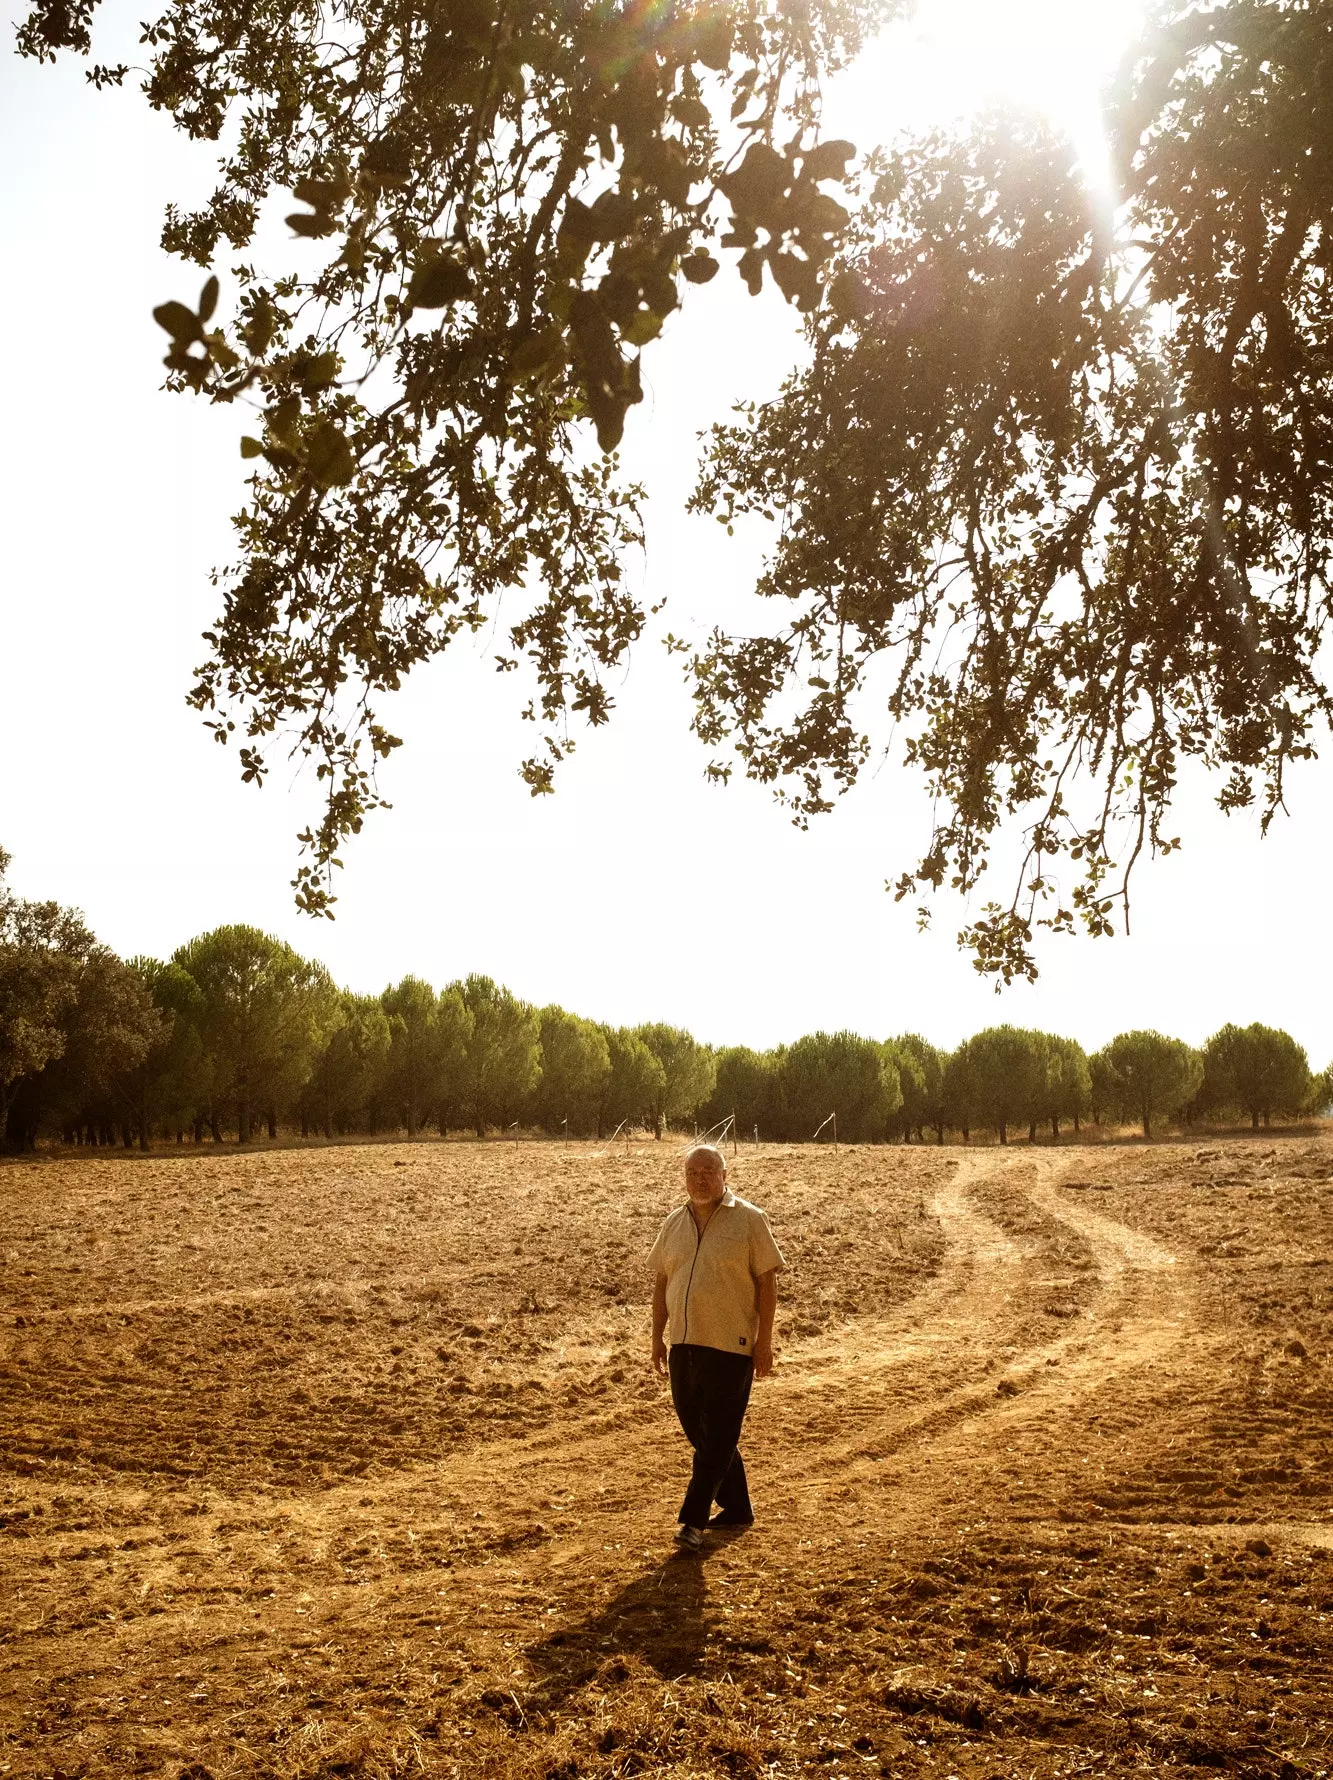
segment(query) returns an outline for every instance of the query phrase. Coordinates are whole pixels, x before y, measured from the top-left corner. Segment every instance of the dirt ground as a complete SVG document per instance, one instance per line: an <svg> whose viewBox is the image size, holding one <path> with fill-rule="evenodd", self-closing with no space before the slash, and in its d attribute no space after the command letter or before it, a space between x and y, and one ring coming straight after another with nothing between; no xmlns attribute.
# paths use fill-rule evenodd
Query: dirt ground
<svg viewBox="0 0 1333 1780"><path fill-rule="evenodd" d="M22 1163L0 1169L0 1776L360 1777L899 1776L1009 1780L1205 1769L1284 1780L1333 1774L1333 1135L1102 1147L742 1149L732 1184L767 1209L786 1254L776 1376L756 1387L744 1444L760 1524L710 1538L702 1558L673 1555L670 1537L688 1466L664 1386L648 1370L646 1248L679 1189L673 1146L409 1145Z"/></svg>

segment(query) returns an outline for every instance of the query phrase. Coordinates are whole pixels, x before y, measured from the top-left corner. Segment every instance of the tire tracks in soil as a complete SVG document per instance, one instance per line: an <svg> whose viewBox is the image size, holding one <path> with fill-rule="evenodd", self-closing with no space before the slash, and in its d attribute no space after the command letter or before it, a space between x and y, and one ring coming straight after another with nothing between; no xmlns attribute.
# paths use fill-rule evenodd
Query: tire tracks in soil
<svg viewBox="0 0 1333 1780"><path fill-rule="evenodd" d="M1193 1295L1183 1270L1162 1246L1058 1188L1065 1157L965 1153L931 1205L947 1240L944 1261L933 1279L888 1318L864 1321L788 1349L773 1379L758 1385L744 1445L763 1519L762 1533L727 1546L723 1563L738 1576L797 1563L800 1548L873 1534L877 1543L991 1513L1050 1519L1050 1479L1076 1462L1080 1419L1121 1380L1150 1366L1179 1373L1199 1359ZM388 1478L287 1500L292 1525L316 1546L363 1529L453 1542L454 1560L347 1581L312 1576L259 1603L259 1617L345 1635L426 1610L483 1656L543 1628L575 1617L626 1580L626 1570L664 1561L676 1490L684 1485L685 1450L664 1396L645 1410L632 1404L589 1434L576 1428L490 1442L484 1449L409 1467ZM133 1661L135 1647L248 1641L257 1628L254 1599L194 1600L118 1625L104 1660ZM1081 1249L1090 1299L1083 1314L1046 1340L1034 1335L1054 1285L1049 1244L1004 1228L981 1207L977 1189L996 1184L1012 1203L1032 1206ZM6 1666L48 1638L34 1626L10 1640ZM87 1627L83 1658L108 1641L104 1628ZM558 1498L573 1525L544 1528ZM997 1378L1018 1394L997 1394Z"/></svg>

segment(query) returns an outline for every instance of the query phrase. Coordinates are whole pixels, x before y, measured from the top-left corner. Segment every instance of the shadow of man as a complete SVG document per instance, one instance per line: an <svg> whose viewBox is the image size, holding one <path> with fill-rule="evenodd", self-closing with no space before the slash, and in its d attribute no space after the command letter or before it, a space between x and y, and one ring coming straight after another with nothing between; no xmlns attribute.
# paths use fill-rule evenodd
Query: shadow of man
<svg viewBox="0 0 1333 1780"><path fill-rule="evenodd" d="M601 1610L571 1625L560 1627L524 1653L540 1677L535 1698L547 1707L556 1707L594 1675L609 1656L635 1654L667 1680L692 1672L702 1657L709 1633L704 1554L682 1554L669 1557L629 1583ZM731 1540L720 1532L710 1538L710 1556Z"/></svg>

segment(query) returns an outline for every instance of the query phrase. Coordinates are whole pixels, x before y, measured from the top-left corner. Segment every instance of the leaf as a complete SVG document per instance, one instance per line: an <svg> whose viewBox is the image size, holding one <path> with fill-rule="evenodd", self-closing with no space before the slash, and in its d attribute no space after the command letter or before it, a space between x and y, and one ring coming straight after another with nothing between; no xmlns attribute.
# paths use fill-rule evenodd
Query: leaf
<svg viewBox="0 0 1333 1780"><path fill-rule="evenodd" d="M325 489L344 485L352 480L356 473L357 463L349 444L339 428L332 420L326 418L319 420L306 437L306 465L312 481L318 486Z"/></svg>
<svg viewBox="0 0 1333 1780"><path fill-rule="evenodd" d="M300 410L299 399L290 395L267 412L266 420L269 431L278 439L287 442L294 442Z"/></svg>
<svg viewBox="0 0 1333 1780"><path fill-rule="evenodd" d="M846 175L846 163L854 157L856 152L855 145L848 140L834 139L820 144L802 158L802 178L816 182L829 179L844 179Z"/></svg>
<svg viewBox="0 0 1333 1780"><path fill-rule="evenodd" d="M707 283L715 276L719 269L719 264L704 248L696 248L693 252L682 260L680 269L684 277L693 284L700 285Z"/></svg>
<svg viewBox="0 0 1333 1780"><path fill-rule="evenodd" d="M742 215L762 218L784 194L792 178L792 168L785 158L764 143L755 143L749 149L739 167L719 183L735 209Z"/></svg>
<svg viewBox="0 0 1333 1780"><path fill-rule="evenodd" d="M303 391L307 394L319 393L334 382L341 367L340 357L335 350L328 350L309 359L301 372L300 380Z"/></svg>
<svg viewBox="0 0 1333 1780"><path fill-rule="evenodd" d="M260 441L250 436L242 436L240 443L240 451L243 459L252 459L264 455L264 446Z"/></svg>
<svg viewBox="0 0 1333 1780"><path fill-rule="evenodd" d="M733 24L724 12L717 11L706 15L696 22L693 33L695 58L706 66L720 72L725 71L730 65L733 41Z"/></svg>
<svg viewBox="0 0 1333 1780"><path fill-rule="evenodd" d="M689 96L681 96L672 101L672 111L675 117L689 129L703 129L709 127L712 121L710 109L701 99Z"/></svg>
<svg viewBox="0 0 1333 1780"><path fill-rule="evenodd" d="M217 276L210 276L203 288L200 296L198 313L200 323L205 324L210 320L216 308L219 292L219 282Z"/></svg>
<svg viewBox="0 0 1333 1780"><path fill-rule="evenodd" d="M621 328L622 337L628 343L635 346L641 346L656 338L660 334L665 318L649 309L638 309L630 322Z"/></svg>
<svg viewBox="0 0 1333 1780"><path fill-rule="evenodd" d="M298 212L288 215L285 219L289 227L296 235L307 238L318 238L332 233L336 225L330 216L319 213Z"/></svg>
<svg viewBox="0 0 1333 1780"><path fill-rule="evenodd" d="M241 335L252 354L257 358L263 357L272 341L277 325L277 314L272 305L264 298L255 305L253 312L241 329Z"/></svg>
<svg viewBox="0 0 1333 1780"><path fill-rule="evenodd" d="M555 328L548 328L528 338L515 350L510 361L512 374L519 379L542 373L552 366L565 361L567 356L563 335Z"/></svg>
<svg viewBox="0 0 1333 1780"><path fill-rule="evenodd" d="M450 252L444 252L417 266L412 277L408 293L408 301L414 308L435 309L446 307L470 294L472 285L468 271Z"/></svg>
<svg viewBox="0 0 1333 1780"><path fill-rule="evenodd" d="M198 316L185 305L176 301L170 301L154 308L153 315L156 322L178 343L190 343L202 338L202 327Z"/></svg>

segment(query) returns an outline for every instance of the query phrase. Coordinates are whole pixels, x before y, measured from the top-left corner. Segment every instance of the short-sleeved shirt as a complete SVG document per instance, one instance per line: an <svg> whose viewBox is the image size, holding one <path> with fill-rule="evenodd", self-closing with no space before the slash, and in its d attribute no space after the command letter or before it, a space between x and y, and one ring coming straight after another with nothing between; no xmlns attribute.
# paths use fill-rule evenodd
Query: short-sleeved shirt
<svg viewBox="0 0 1333 1780"><path fill-rule="evenodd" d="M688 1202L668 1216L647 1257L655 1274L665 1275L670 1344L693 1344L746 1354L752 1353L758 1329L758 1280L765 1274L786 1265L762 1210L726 1191L700 1234Z"/></svg>

